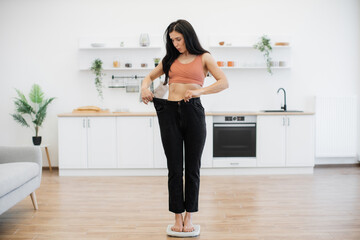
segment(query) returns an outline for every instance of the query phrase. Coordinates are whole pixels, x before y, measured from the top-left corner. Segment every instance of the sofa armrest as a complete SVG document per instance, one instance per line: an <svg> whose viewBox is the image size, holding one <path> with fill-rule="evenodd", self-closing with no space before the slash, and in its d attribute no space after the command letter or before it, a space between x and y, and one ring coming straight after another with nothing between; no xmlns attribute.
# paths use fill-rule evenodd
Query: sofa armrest
<svg viewBox="0 0 360 240"><path fill-rule="evenodd" d="M0 164L4 163L21 162L31 162L38 163L40 167L41 170L42 166L42 153L40 147L36 146L22 147L20 147L0 146Z"/></svg>

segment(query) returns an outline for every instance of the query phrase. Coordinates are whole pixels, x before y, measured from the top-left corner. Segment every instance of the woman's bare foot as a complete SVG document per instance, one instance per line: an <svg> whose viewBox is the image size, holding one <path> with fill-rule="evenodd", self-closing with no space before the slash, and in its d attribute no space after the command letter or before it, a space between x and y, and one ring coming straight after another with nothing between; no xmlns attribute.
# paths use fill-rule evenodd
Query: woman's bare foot
<svg viewBox="0 0 360 240"><path fill-rule="evenodd" d="M183 230L183 218L182 214L175 214L175 223L171 228L172 231L178 232L182 232Z"/></svg>
<svg viewBox="0 0 360 240"><path fill-rule="evenodd" d="M183 232L191 232L195 230L194 227L194 225L192 223L192 213L186 212L184 220L184 223Z"/></svg>

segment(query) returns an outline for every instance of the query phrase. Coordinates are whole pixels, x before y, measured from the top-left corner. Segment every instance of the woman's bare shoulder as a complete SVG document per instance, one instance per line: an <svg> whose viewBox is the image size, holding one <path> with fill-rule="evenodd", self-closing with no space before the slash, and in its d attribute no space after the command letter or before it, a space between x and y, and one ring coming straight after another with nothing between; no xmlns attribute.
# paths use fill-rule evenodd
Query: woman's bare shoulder
<svg viewBox="0 0 360 240"><path fill-rule="evenodd" d="M202 55L202 60L203 64L207 65L215 62L214 58L213 57L210 53L205 53L203 54Z"/></svg>
<svg viewBox="0 0 360 240"><path fill-rule="evenodd" d="M213 60L213 58L211 54L206 52L207 53L202 54L202 58L203 62L205 62Z"/></svg>

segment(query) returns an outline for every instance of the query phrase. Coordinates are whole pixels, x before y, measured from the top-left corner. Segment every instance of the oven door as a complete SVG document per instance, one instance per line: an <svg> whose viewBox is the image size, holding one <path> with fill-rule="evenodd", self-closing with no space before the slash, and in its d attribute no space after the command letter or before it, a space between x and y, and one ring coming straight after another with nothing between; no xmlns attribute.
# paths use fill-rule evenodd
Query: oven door
<svg viewBox="0 0 360 240"><path fill-rule="evenodd" d="M213 157L256 157L256 123L213 123Z"/></svg>

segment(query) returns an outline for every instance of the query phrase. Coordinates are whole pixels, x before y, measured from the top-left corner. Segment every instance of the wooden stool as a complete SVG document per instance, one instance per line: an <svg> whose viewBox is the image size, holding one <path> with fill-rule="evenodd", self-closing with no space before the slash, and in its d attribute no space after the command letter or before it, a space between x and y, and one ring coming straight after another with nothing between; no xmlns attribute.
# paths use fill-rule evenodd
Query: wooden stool
<svg viewBox="0 0 360 240"><path fill-rule="evenodd" d="M45 151L46 153L49 166L49 168L50 172L52 172L52 168L50 159L49 155L48 148L49 145L45 145L47 144L43 145L40 145L40 147L45 148Z"/></svg>

